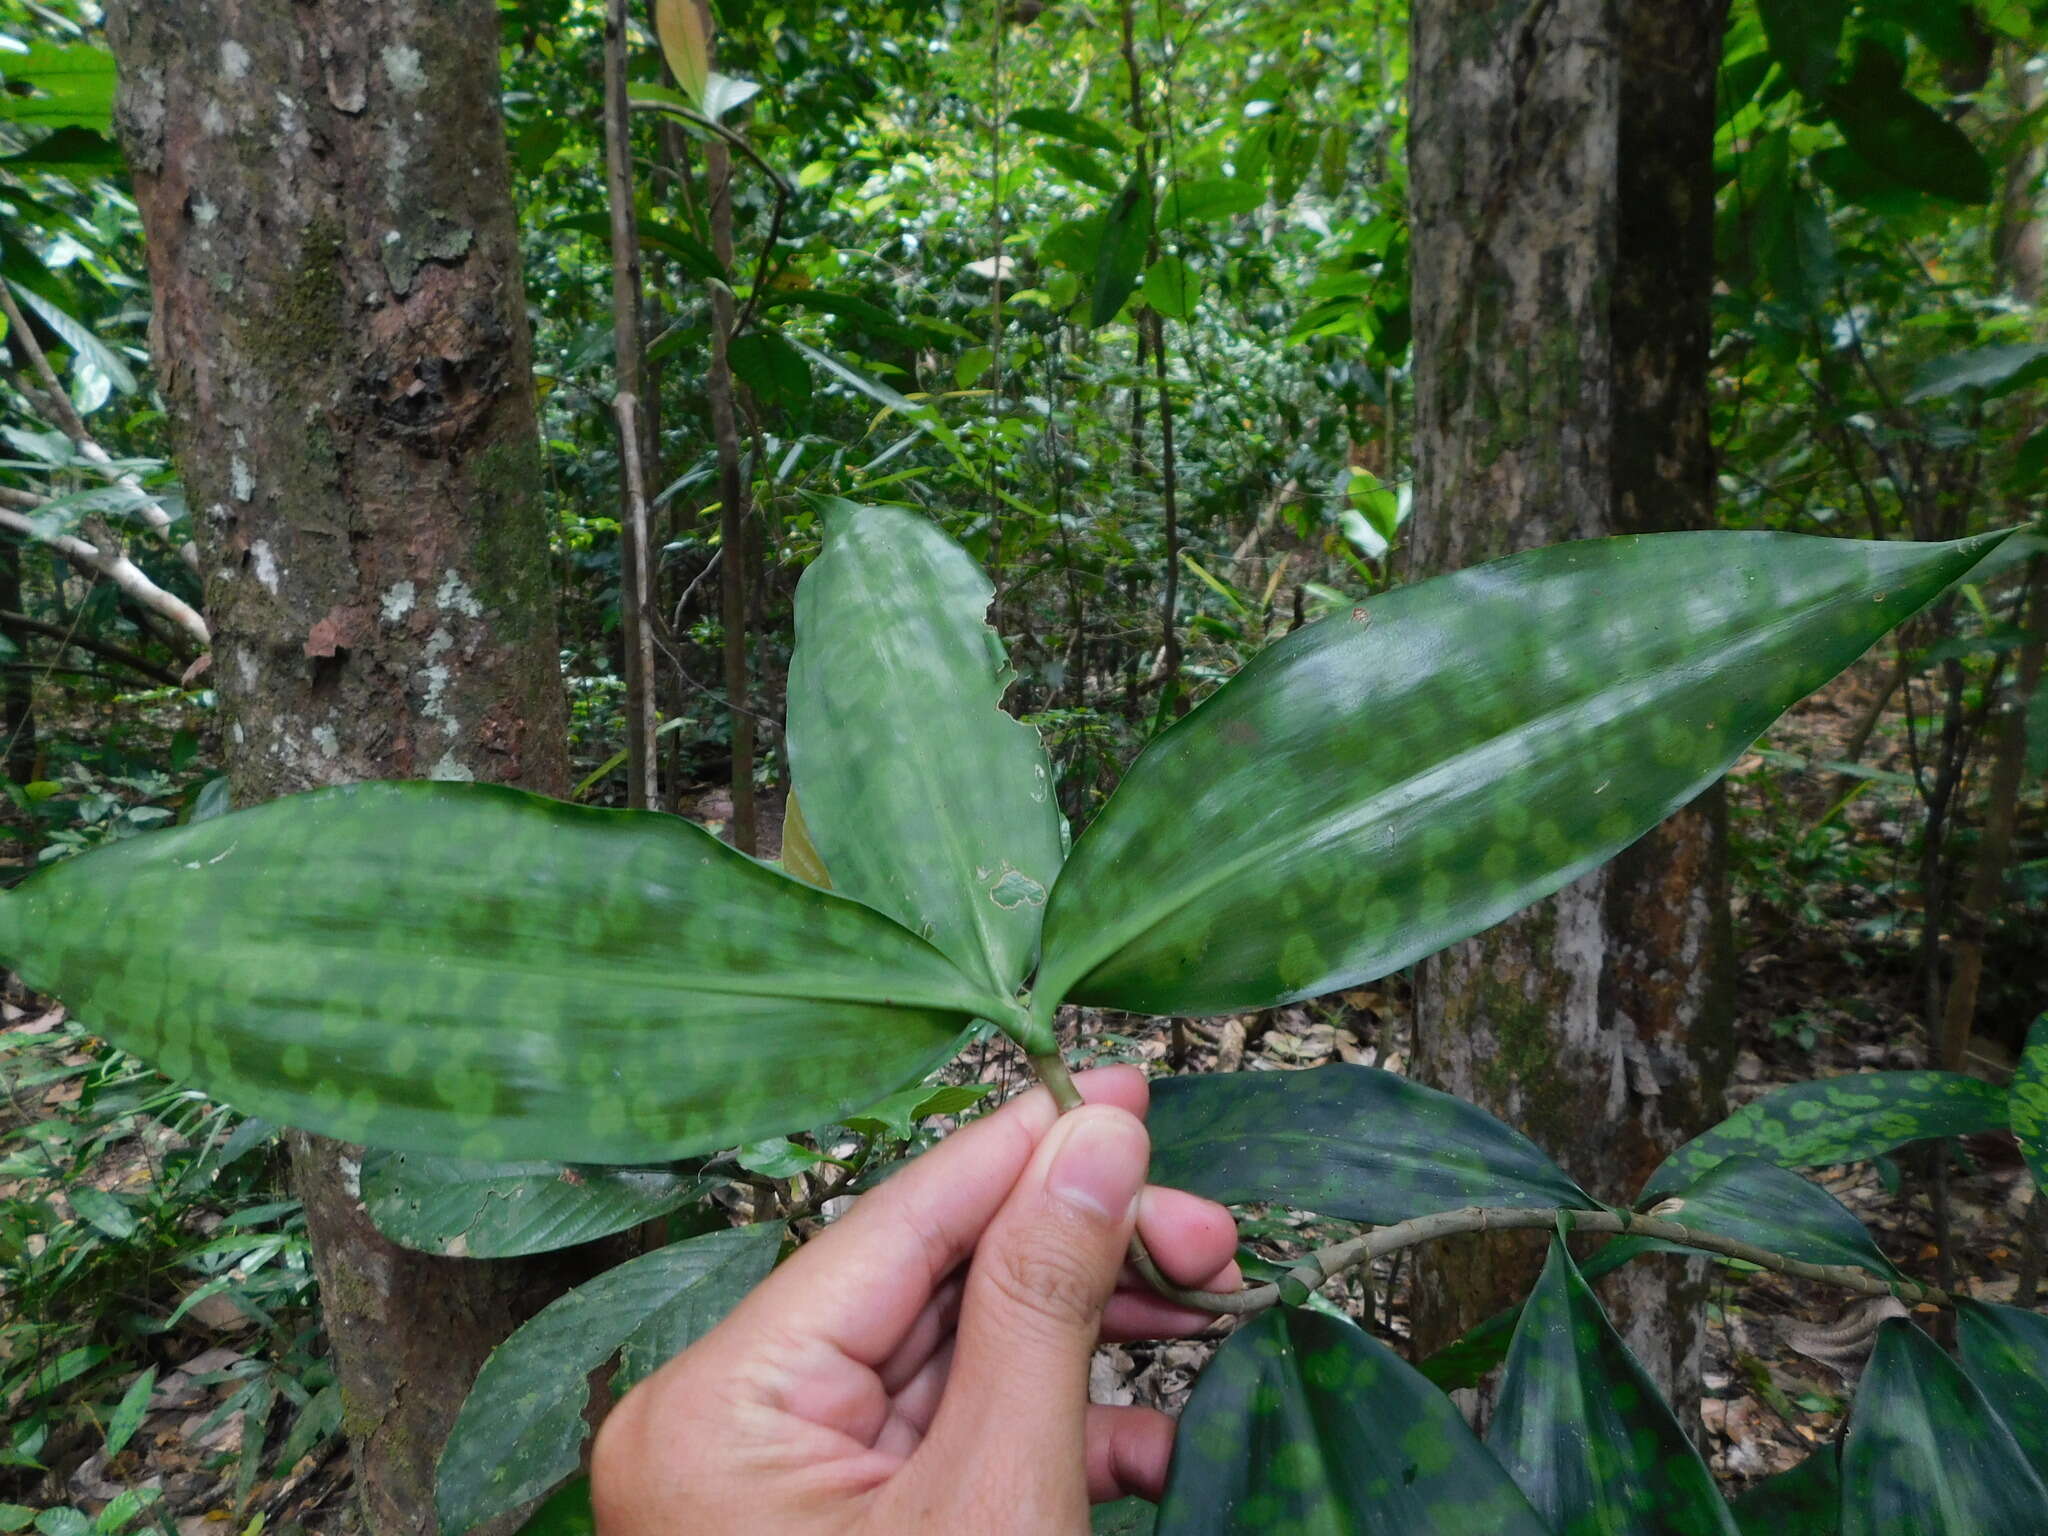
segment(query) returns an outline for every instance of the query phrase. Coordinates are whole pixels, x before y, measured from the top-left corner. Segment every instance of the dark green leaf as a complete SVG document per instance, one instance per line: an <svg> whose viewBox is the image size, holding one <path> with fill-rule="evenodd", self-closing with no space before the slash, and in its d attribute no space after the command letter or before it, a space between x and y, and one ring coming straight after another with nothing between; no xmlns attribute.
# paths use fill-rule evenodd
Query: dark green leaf
<svg viewBox="0 0 2048 1536"><path fill-rule="evenodd" d="M1091 1513L1091 1536L1154 1536L1158 1514L1157 1506L1142 1498L1133 1496L1112 1503L1095 1506Z"/></svg>
<svg viewBox="0 0 2048 1536"><path fill-rule="evenodd" d="M735 338L729 346L729 360L733 373L765 404L791 408L802 405L811 395L811 378L807 361L784 338L772 332L755 330Z"/></svg>
<svg viewBox="0 0 2048 1536"><path fill-rule="evenodd" d="M2048 1199L2048 1012L2044 1012L2032 1025L2009 1091L2010 1124L2040 1192L2040 1198ZM2048 683L2036 696L2034 704L2048 714Z"/></svg>
<svg viewBox="0 0 2048 1536"><path fill-rule="evenodd" d="M1560 1240L1554 1240L1543 1275L1524 1307L1486 1442L1558 1536L1736 1536L1736 1526L1708 1470L1648 1377L1608 1321Z"/></svg>
<svg viewBox="0 0 2048 1536"><path fill-rule="evenodd" d="M1275 1005L1384 975L1503 918L1612 856L1716 779L1778 713L1841 670L1881 634L1973 567L1997 538L1942 545L1841 541L1772 534L1692 533L1581 542L1541 549L1378 595L1272 645L1180 723L1155 739L1074 850L1049 903L1037 1006L1064 1000L1163 1014L1200 1015Z"/></svg>
<svg viewBox="0 0 2048 1536"><path fill-rule="evenodd" d="M360 1180L361 1198L374 1225L393 1242L425 1252L475 1258L494 1258L546 1252L592 1240L661 1216L713 1189L720 1180L664 1167L620 1167L539 1162L491 1163L410 1152L370 1151L363 1157Z"/></svg>
<svg viewBox="0 0 2048 1536"><path fill-rule="evenodd" d="M1040 144L1034 152L1056 171L1097 191L1114 194L1119 189L1119 179L1108 163L1089 151L1064 144Z"/></svg>
<svg viewBox="0 0 2048 1536"><path fill-rule="evenodd" d="M686 271L699 279L728 282L729 274L710 249L688 231L664 221L642 218L637 221L638 240L643 249L659 251L673 259ZM557 218L547 225L547 229L579 233L608 243L611 236L610 218L606 214L590 213Z"/></svg>
<svg viewBox="0 0 2048 1536"><path fill-rule="evenodd" d="M1957 1331L1959 1352L1964 1370L2011 1433L2038 1478L2048 1485L2048 1318L2036 1312L1964 1299L1957 1302Z"/></svg>
<svg viewBox="0 0 2048 1536"><path fill-rule="evenodd" d="M1707 1233L1737 1239L1803 1262L1860 1267L1886 1279L1904 1278L1880 1251L1864 1225L1825 1189L1788 1169L1753 1157L1738 1155L1723 1160L1689 1188L1660 1202L1650 1214ZM1655 1246L1679 1249L1683 1245L1659 1243Z"/></svg>
<svg viewBox="0 0 2048 1536"><path fill-rule="evenodd" d="M1856 204L1889 218L1910 216L1926 205L1928 194L1878 169L1847 146L1835 146L1810 156L1810 165L1818 179L1843 202Z"/></svg>
<svg viewBox="0 0 2048 1536"><path fill-rule="evenodd" d="M146 1414L157 1377L157 1367L150 1366L139 1374L124 1393L109 1417L104 1448L106 1456L110 1458L119 1454L132 1438Z"/></svg>
<svg viewBox="0 0 2048 1536"><path fill-rule="evenodd" d="M2048 1490L2030 1468L2014 1438L1974 1383L1924 1334L1904 1319L1890 1319L1880 1325L1876 1347L1857 1391L1842 1458L1842 1536L2040 1536Z"/></svg>
<svg viewBox="0 0 2048 1536"><path fill-rule="evenodd" d="M1302 1071L1193 1074L1156 1081L1147 1123L1153 1140L1153 1181L1226 1203L1273 1202L1383 1226L1424 1214L1476 1205L1597 1209L1598 1205L1525 1137L1471 1104L1387 1071L1338 1063Z"/></svg>
<svg viewBox="0 0 2048 1536"><path fill-rule="evenodd" d="M1146 303L1160 314L1170 319L1187 320L1193 315L1196 289L1186 262L1178 255L1168 254L1163 256L1147 270L1140 292Z"/></svg>
<svg viewBox="0 0 2048 1536"><path fill-rule="evenodd" d="M617 1354L623 1356L616 1390L621 1392L714 1326L774 1266L782 1227L767 1223L709 1233L631 1260L574 1289L545 1308L492 1352L468 1395L439 1461L435 1500L445 1536L460 1536L475 1525L518 1508L576 1470L587 1427L584 1420L589 1374Z"/></svg>
<svg viewBox="0 0 2048 1536"><path fill-rule="evenodd" d="M1029 108L1013 112L1008 119L1010 123L1027 131L1054 136L1084 147L1119 154L1125 153L1126 145L1114 129L1096 120L1071 112L1054 109Z"/></svg>
<svg viewBox="0 0 2048 1536"><path fill-rule="evenodd" d="M0 157L0 171L35 172L61 175L75 181L118 176L124 166L119 150L109 139L87 127L65 126L42 137L26 149Z"/></svg>
<svg viewBox="0 0 2048 1536"><path fill-rule="evenodd" d="M1887 49L1867 40L1859 46L1856 70L1848 83L1828 88L1822 99L1851 149L1874 168L1898 181L1932 195L1960 203L1981 204L1990 201L1992 190L1991 168L1960 126L1896 83Z"/></svg>
<svg viewBox="0 0 2048 1536"><path fill-rule="evenodd" d="M774 1137L739 1148L736 1159L742 1168L770 1179L790 1179L828 1160L825 1156L786 1137Z"/></svg>
<svg viewBox="0 0 2048 1536"><path fill-rule="evenodd" d="M1983 391L1988 397L2001 394L2048 373L2048 344L2010 344L1980 348L1932 361L1916 371L1911 388L1905 397L1908 403L1949 396L1965 389Z"/></svg>
<svg viewBox="0 0 2048 1536"><path fill-rule="evenodd" d="M840 1118L934 1067L969 1018L1008 1006L977 991L943 955L867 907L787 878L679 818L577 807L486 784L398 783L323 790L111 845L41 870L0 900L0 952L31 986L62 998L98 1032L250 1113L350 1140L486 1159L512 1154L580 1162L651 1162Z"/></svg>
<svg viewBox="0 0 2048 1536"><path fill-rule="evenodd" d="M1733 1502L1733 1512L1743 1536L1839 1536L1840 1473L1838 1448L1830 1444L1817 1449L1792 1469L1766 1479Z"/></svg>
<svg viewBox="0 0 2048 1536"><path fill-rule="evenodd" d="M1792 81L1807 97L1817 96L1834 73L1839 42L1848 7L1846 0L1758 0L1758 10L1771 51Z"/></svg>
<svg viewBox="0 0 2048 1536"><path fill-rule="evenodd" d="M1261 186L1251 179L1217 177L1175 184L1169 191L1160 211L1161 224L1178 230L1188 225L1212 221L1255 211L1264 203L1265 195Z"/></svg>
<svg viewBox="0 0 2048 1536"><path fill-rule="evenodd" d="M1135 171L1107 213L1094 257L1091 327L1099 327L1115 319L1136 286L1152 233L1153 201L1149 183Z"/></svg>
<svg viewBox="0 0 2048 1536"><path fill-rule="evenodd" d="M1432 1536L1459 1531L1502 1536L1544 1536L1545 1527L1446 1397L1384 1346L1347 1321L1278 1306L1257 1316L1228 1339L1199 1379L1182 1417L1157 1528L1161 1536L1244 1536L1269 1531L1311 1536Z"/></svg>
<svg viewBox="0 0 2048 1536"><path fill-rule="evenodd" d="M925 517L897 508L866 508L836 500L823 502L824 550L798 583L795 650L789 678L788 745L792 774L813 842L839 891L867 903L922 934L1000 997L1012 992L1035 958L1045 898L1062 861L1061 823L1046 755L1036 731L1000 708L1012 674L986 616L993 589L965 552Z"/></svg>
<svg viewBox="0 0 2048 1536"><path fill-rule="evenodd" d="M78 1185L68 1191L69 1199L78 1216L107 1237L118 1240L127 1238L136 1231L138 1223L134 1213L117 1196L90 1185Z"/></svg>
<svg viewBox="0 0 2048 1536"><path fill-rule="evenodd" d="M1789 1086L1763 1096L1672 1153L1645 1184L1640 1203L1657 1199L1702 1176L1730 1156L1748 1156L1792 1169L1871 1159L1910 1141L1999 1130L2007 1124L2006 1094L1989 1084L1964 1074L1896 1071L1842 1076Z"/></svg>
<svg viewBox="0 0 2048 1536"><path fill-rule="evenodd" d="M591 1486L588 1476L578 1476L548 1497L520 1527L515 1536L595 1536L595 1522L591 1502Z"/></svg>

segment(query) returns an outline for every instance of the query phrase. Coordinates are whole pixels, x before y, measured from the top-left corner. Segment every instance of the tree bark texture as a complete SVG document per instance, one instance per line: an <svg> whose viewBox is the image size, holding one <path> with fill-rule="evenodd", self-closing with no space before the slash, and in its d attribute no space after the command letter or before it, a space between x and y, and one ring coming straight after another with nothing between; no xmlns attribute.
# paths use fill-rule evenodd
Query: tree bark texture
<svg viewBox="0 0 2048 1536"><path fill-rule="evenodd" d="M1723 18L1721 0L1436 0L1415 10L1410 141L1416 350L1416 508L1409 553L1418 576L1561 540L1709 525L1714 502L1705 381L1710 327L1713 90ZM1718 1117L1733 1041L1723 801L1711 792L1601 870L1499 927L1426 962L1417 973L1417 1070L1428 1081L1480 1103L1526 1130L1584 1184L1607 1198L1629 1197L1667 1151ZM1698 1394L1698 1265L1662 1262L1625 1268L1604 1288L1610 1311L1651 1374L1682 1404ZM1526 1293L1539 1268L1542 1244L1495 1239L1460 1245L1425 1259L1418 1276L1416 1340L1427 1353Z"/></svg>
<svg viewBox="0 0 2048 1536"><path fill-rule="evenodd" d="M201 551L231 783L239 805L326 784L398 776L505 782L559 794L567 788L566 732L525 311L498 94L498 18L491 0L312 0L256 6L213 0L116 0L107 21L122 78L117 117L143 219L156 304L150 337ZM388 1245L368 1223L357 1196L355 1149L295 1136L294 1170L309 1222L365 1512L379 1536L433 1532L432 1471L444 1435L488 1349L593 1263L589 1253L505 1263L432 1258Z"/></svg>

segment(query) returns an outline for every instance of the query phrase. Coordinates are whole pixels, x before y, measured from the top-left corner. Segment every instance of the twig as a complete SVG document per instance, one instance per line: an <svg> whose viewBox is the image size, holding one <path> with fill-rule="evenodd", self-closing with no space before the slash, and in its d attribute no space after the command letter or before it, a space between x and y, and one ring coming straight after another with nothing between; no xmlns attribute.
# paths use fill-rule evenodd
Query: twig
<svg viewBox="0 0 2048 1536"><path fill-rule="evenodd" d="M0 305L9 320L11 336L17 337L46 388L51 414L82 457L93 463L114 483L138 496L137 515L157 533L168 538L173 519L156 498L143 488L136 476L116 469L110 457L89 432L4 282L0 282ZM174 546L183 562L196 572L200 566L195 546L188 540Z"/></svg>
<svg viewBox="0 0 2048 1536"><path fill-rule="evenodd" d="M38 634L57 640L66 646L83 650L125 666L159 682L178 687L182 681L176 673L161 667L144 656L113 643L79 635L71 630L10 611L0 610L0 624Z"/></svg>
<svg viewBox="0 0 2048 1536"><path fill-rule="evenodd" d="M205 647L211 644L210 632L203 618L184 600L162 588L119 550L104 551L72 535L47 533L22 514L0 508L0 527L52 547L87 575L108 580L138 605L167 619Z"/></svg>

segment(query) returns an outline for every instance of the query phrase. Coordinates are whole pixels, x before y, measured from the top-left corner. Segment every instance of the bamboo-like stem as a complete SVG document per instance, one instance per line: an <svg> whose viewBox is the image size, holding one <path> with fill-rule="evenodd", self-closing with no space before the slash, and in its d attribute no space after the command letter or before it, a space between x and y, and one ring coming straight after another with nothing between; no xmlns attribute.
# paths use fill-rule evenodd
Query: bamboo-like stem
<svg viewBox="0 0 2048 1536"><path fill-rule="evenodd" d="M1810 1264L1736 1239L1691 1228L1677 1222L1625 1212L1534 1208L1470 1207L1432 1214L1373 1230L1308 1255L1296 1264L1290 1276L1312 1289L1336 1275L1390 1254L1451 1236L1502 1230L1551 1230L1566 1218L1574 1231L1635 1236L1668 1241L1782 1273L1832 1284L1868 1296L1892 1296L1910 1304L1952 1305L1951 1297L1940 1289L1907 1281L1889 1281L1855 1266ZM1258 1312L1282 1301L1282 1285L1268 1282L1231 1292L1193 1290L1174 1286L1159 1287L1169 1299L1200 1310L1237 1315Z"/></svg>

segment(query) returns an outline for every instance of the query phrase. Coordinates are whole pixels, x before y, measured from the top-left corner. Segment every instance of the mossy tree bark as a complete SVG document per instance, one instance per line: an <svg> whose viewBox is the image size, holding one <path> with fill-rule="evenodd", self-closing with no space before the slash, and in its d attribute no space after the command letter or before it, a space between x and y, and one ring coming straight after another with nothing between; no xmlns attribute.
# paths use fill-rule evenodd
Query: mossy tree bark
<svg viewBox="0 0 2048 1536"><path fill-rule="evenodd" d="M1723 19L1722 0L1444 0L1415 9L1410 136L1417 392L1415 576L1558 540L1710 525L1714 490L1706 386L1711 278L1713 91ZM1417 974L1417 1071L1525 1128L1580 1180L1610 1199L1630 1195L1665 1152L1719 1116L1732 1042L1724 810L1717 792L1679 814L1613 863L1517 918L1426 963ZM1433 1350L1526 1292L1540 1270L1542 1245L1491 1238L1430 1255L1419 1272L1417 1347ZM1604 1294L1651 1374L1681 1400L1697 1395L1699 1280L1680 1262L1624 1269Z"/></svg>
<svg viewBox="0 0 2048 1536"><path fill-rule="evenodd" d="M205 0L115 0L107 24L122 76L117 117L143 218L156 303L151 339L202 559L232 788L238 805L340 781L402 777L497 781L564 793L569 774L528 337L498 91L498 17L492 0L302 0L294 5L224 6ZM365 1511L379 1536L434 1531L433 1462L471 1379L496 1341L596 1262L591 1254L491 1263L427 1257L386 1244L362 1215L351 1148L296 1137L293 1168L307 1209Z"/></svg>

